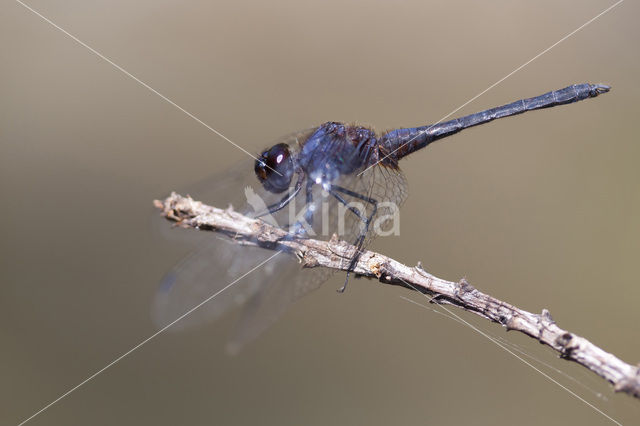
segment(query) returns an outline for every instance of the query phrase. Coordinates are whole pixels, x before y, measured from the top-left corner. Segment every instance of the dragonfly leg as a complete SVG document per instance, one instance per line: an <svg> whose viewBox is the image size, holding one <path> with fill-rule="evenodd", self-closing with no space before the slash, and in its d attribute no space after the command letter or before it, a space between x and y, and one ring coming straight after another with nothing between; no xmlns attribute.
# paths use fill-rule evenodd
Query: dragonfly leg
<svg viewBox="0 0 640 426"><path fill-rule="evenodd" d="M337 290L341 293L344 292L348 283L350 272L353 271L362 253L362 248L371 222L377 211L378 203L376 200L337 185L332 185L331 189L328 192L344 205L364 223L364 227L359 234L354 244L356 251L350 262L346 275L345 282L342 287ZM369 216L365 216L357 209L347 203L337 192L343 193L352 197L366 202L372 205L372 211Z"/></svg>
<svg viewBox="0 0 640 426"><path fill-rule="evenodd" d="M309 181L307 184L306 189L306 205L307 209L305 212L304 218L307 223L311 226L312 226L313 222L313 214L314 212L312 208L309 208L312 206L313 198L312 189L313 183Z"/></svg>
<svg viewBox="0 0 640 426"><path fill-rule="evenodd" d="M293 190L288 193L278 202L268 206L266 210L256 215L255 217L258 218L277 212L285 207L289 204L291 200L295 198L302 188L303 176L304 175L300 174L295 186Z"/></svg>
<svg viewBox="0 0 640 426"><path fill-rule="evenodd" d="M313 223L313 209L309 208L312 204L313 200L313 196L312 191L313 182L307 182L305 193L305 206L307 208L304 214L303 220L299 220L292 224L290 222L281 227L286 230L291 234L304 236L306 231L307 227L312 227Z"/></svg>

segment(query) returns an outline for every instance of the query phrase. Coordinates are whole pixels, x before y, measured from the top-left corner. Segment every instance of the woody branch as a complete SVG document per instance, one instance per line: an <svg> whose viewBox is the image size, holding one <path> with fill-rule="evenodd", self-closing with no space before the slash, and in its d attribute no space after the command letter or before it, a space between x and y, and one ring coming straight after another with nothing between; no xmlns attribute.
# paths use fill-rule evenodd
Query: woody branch
<svg viewBox="0 0 640 426"><path fill-rule="evenodd" d="M540 315L531 313L483 293L464 280L457 282L446 281L428 273L419 266L409 267L386 256L370 251L364 251L355 266L354 272L361 276L378 279L382 283L403 286L431 296L431 303L452 305L502 325L507 329L521 332L556 350L562 358L578 363L613 384L615 392L623 392L640 399L640 368L625 362L595 345L586 339L559 327L545 308ZM329 241L297 238L291 239L286 231L240 214L230 208L225 210L206 205L191 198L173 193L163 201L156 200L154 204L165 218L184 228L195 228L223 233L246 245L254 245L269 249L285 251L298 257L303 267L325 267L346 271L350 262L343 261L354 253L355 247L334 237Z"/></svg>

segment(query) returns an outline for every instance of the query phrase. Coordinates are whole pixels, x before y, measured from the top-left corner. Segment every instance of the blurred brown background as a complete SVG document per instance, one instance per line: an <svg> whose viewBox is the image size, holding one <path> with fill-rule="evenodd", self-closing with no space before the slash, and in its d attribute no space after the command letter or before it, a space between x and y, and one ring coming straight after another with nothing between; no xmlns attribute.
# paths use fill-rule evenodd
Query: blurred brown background
<svg viewBox="0 0 640 426"><path fill-rule="evenodd" d="M0 423L15 425L156 331L148 313L158 281L190 248L165 240L151 224L152 200L234 163L245 155L15 2L0 5L0 183L2 191L0 318ZM448 279L466 278L482 290L534 312L547 307L561 326L585 336L630 363L640 361L639 318L640 178L637 122L640 110L638 5L628 0L455 114L461 115L580 82L610 83L613 91L597 99L494 122L445 140L403 162L411 193L402 213L401 237L378 240L373 248L411 265L421 260L430 272ZM330 120L367 122L379 129L433 123L612 4L608 1L538 2L302 2L30 1L31 6L248 150L256 153L277 136ZM608 420L470 329L399 298L403 295L424 303L420 295L362 280L353 281L345 295L336 294L341 275L295 305L278 324L236 357L227 357L222 349L235 316L189 332L162 334L33 420L32 425L189 424L608 424ZM640 402L619 394L583 368L564 362L536 343L465 314L488 333L504 338L553 368L533 363L622 423L638 423Z"/></svg>

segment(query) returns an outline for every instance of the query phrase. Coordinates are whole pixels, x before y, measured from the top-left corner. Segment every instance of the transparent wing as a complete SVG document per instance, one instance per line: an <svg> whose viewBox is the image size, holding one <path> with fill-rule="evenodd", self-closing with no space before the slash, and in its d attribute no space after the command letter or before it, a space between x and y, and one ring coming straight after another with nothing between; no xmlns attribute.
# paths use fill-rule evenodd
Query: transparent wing
<svg viewBox="0 0 640 426"><path fill-rule="evenodd" d="M248 301L229 348L232 352L236 351L271 325L295 301L309 292L317 288L333 274L334 270L321 268L311 270L290 274L285 273L270 277L270 282L253 295ZM372 217L372 224L362 246L367 246L376 236L394 231L388 228L388 224L398 220L398 210L408 195L407 184L404 174L398 169L377 165L360 174L360 172L343 177L335 183L356 193L377 201L377 211ZM317 239L328 239L335 233L347 241L354 242L360 234L363 224L360 218L346 209L338 200L317 188L313 197L316 213L312 225ZM360 206L367 218L373 212L371 203L362 202ZM345 196L345 201L357 203L363 201L359 198ZM345 263L350 261L350 257L345 257Z"/></svg>
<svg viewBox="0 0 640 426"><path fill-rule="evenodd" d="M152 312L153 319L158 327L163 327L175 321L182 316L188 313L171 327L172 330L180 330L199 324L216 320L228 310L241 304L257 292L261 284L273 271L296 267L295 260L289 266L283 261L290 260L284 256L267 260L277 252L251 247L244 247L211 234L212 238L186 257L165 275L157 290ZM206 300L204 305L192 310Z"/></svg>
<svg viewBox="0 0 640 426"><path fill-rule="evenodd" d="M365 246L375 237L381 235L385 235L394 230L388 227L397 224L399 209L406 199L408 195L408 187L406 179L404 175L400 169L379 164L375 166L364 170L356 175L353 184L355 188L361 188L362 191L368 190L368 196L378 201L378 208L371 225L365 245ZM356 176L362 172L360 179Z"/></svg>
<svg viewBox="0 0 640 426"><path fill-rule="evenodd" d="M281 254L268 261L276 252L255 247L239 245L228 238L214 233L180 229L170 226L165 220L154 218L162 233L172 239L193 244L197 249L172 268L162 280L157 291L152 309L152 316L157 327L164 327L206 300L210 300L175 323L171 330L179 330L215 320L231 309L248 301L247 311L240 323L233 345L236 349L256 337L282 314L291 303L316 288L327 279L332 271L317 268L303 270L297 260L288 254ZM217 207L226 207L230 205L244 214L253 215L282 198L282 194L277 195L265 191L257 181L253 171L253 161L249 159L228 170L208 177L180 192ZM283 211L263 219L275 225L286 225L290 219L287 211ZM303 138L306 131L285 136L277 142L289 143L295 150L298 138Z"/></svg>
<svg viewBox="0 0 640 426"><path fill-rule="evenodd" d="M317 288L336 271L319 267L299 273L291 270L285 273L270 277L270 282L264 286L249 299L237 328L234 338L229 347L231 351L237 350L271 325L279 316L283 314L289 305L309 292ZM398 220L399 208L408 195L407 184L404 174L398 169L381 165L377 165L367 170L363 167L356 173L341 177L335 183L356 193L377 202L377 210L373 215L370 229L362 246L367 246L376 236L388 234L394 230L388 227ZM335 233L347 241L354 243L362 231L363 221L349 210L338 200L316 186L312 199L315 209L311 226L316 239L328 239ZM373 205L353 196L345 196L345 201L358 204L366 218L373 214ZM350 257L345 255L345 263L350 262Z"/></svg>
<svg viewBox="0 0 640 426"><path fill-rule="evenodd" d="M241 304L247 304L230 346L235 351L256 337L284 313L290 304L321 285L334 272L323 268L303 269L292 256L283 253L267 261L276 252L255 247L242 246L216 234L191 230L171 229L171 235L184 240L187 233L200 248L174 267L164 278L157 293L153 311L155 322L161 327L173 321L207 299L211 300L178 322L174 328L178 329L215 320L231 308ZM307 236L327 240L334 234L350 242L356 242L364 224L361 219L319 185L314 185L310 195L303 189L283 210L263 218L267 222L284 228L301 221L306 222ZM363 164L362 170L340 178L335 183L359 196L342 195L347 202L355 205L365 218L373 215L373 203L363 200L374 199L378 207L364 243L366 247L384 228L383 223L396 217L398 208L406 198L407 190L405 177L399 169L378 165L366 170ZM244 214L252 215L279 201L284 195L266 192L254 177L253 161L249 160L229 170L203 180L185 191L195 198L218 207L232 206ZM277 142L288 143L295 156L312 129L285 136ZM314 209L311 216L306 215L307 209Z"/></svg>
<svg viewBox="0 0 640 426"><path fill-rule="evenodd" d="M232 338L227 348L231 353L235 353L245 345L253 340L269 327L286 312L289 306L302 297L321 286L336 271L324 268L301 269L301 265L296 265L298 269L292 268L280 270L278 274L274 274L268 277L259 290L248 299Z"/></svg>
<svg viewBox="0 0 640 426"><path fill-rule="evenodd" d="M399 209L406 199L408 194L406 178L400 169L379 164L370 168L363 167L356 172L343 176L334 183L358 195L340 194L347 203L354 207L360 212L362 217L372 218L362 247L367 247L375 237L382 235L388 235L393 231L392 227L398 224ZM338 212L338 218L330 220L331 226L338 230L338 235L343 239L353 244L363 230L364 222L357 215L348 211L344 205L336 200L329 206ZM374 201L376 209L374 213Z"/></svg>

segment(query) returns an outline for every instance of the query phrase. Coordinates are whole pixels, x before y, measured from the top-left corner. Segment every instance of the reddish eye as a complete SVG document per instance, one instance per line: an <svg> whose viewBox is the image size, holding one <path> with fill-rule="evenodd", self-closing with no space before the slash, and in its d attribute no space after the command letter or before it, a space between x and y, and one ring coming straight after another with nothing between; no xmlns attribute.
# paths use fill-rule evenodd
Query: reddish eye
<svg viewBox="0 0 640 426"><path fill-rule="evenodd" d="M266 190L275 193L283 192L289 188L293 173L293 164L287 144L277 144L268 150L263 152L256 160L254 169L258 179L263 185Z"/></svg>

